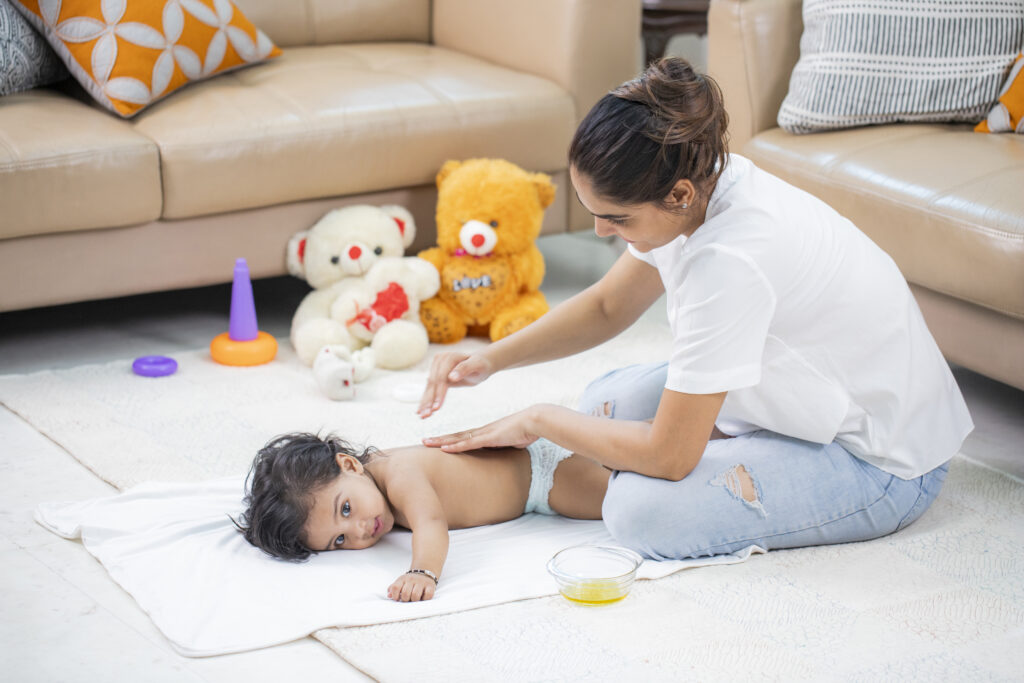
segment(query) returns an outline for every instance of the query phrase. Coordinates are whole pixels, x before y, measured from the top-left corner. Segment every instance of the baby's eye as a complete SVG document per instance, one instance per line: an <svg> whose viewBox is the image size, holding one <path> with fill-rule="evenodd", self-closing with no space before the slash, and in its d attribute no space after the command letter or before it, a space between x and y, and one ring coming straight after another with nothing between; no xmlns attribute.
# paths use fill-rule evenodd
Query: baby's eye
<svg viewBox="0 0 1024 683"><path fill-rule="evenodd" d="M346 501L342 506L342 515L347 517L350 513L351 509L350 503Z"/></svg>
<svg viewBox="0 0 1024 683"><path fill-rule="evenodd" d="M344 534L340 535L336 538L334 543L336 547L340 547L344 545L345 536L343 535Z"/></svg>

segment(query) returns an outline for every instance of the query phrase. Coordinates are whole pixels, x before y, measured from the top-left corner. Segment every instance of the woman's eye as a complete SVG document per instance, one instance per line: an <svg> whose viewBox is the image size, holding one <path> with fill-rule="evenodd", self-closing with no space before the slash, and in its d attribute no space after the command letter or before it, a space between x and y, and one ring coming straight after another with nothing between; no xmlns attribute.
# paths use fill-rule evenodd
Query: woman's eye
<svg viewBox="0 0 1024 683"><path fill-rule="evenodd" d="M626 224L626 220L622 219L608 218L607 221L615 225L623 226Z"/></svg>
<svg viewBox="0 0 1024 683"><path fill-rule="evenodd" d="M342 506L342 512L343 516L349 516L351 509L350 503L346 501Z"/></svg>
<svg viewBox="0 0 1024 683"><path fill-rule="evenodd" d="M336 547L340 547L344 545L345 536L343 534L338 536L335 540L335 545Z"/></svg>

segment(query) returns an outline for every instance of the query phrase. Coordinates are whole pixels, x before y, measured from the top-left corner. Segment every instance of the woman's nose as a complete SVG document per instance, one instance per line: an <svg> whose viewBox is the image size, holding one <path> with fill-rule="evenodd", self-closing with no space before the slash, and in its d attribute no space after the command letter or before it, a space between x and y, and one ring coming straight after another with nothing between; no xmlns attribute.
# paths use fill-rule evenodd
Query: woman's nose
<svg viewBox="0 0 1024 683"><path fill-rule="evenodd" d="M607 237L616 235L614 228L609 223L599 220L595 220L594 226L595 234L599 237Z"/></svg>

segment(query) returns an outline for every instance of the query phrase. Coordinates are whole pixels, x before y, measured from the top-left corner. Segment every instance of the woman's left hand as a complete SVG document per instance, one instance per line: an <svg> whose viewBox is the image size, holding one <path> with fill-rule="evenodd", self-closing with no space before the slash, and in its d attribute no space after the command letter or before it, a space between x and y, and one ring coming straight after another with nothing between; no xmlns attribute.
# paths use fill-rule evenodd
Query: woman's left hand
<svg viewBox="0 0 1024 683"><path fill-rule="evenodd" d="M495 421L484 426L445 435L423 438L423 445L430 447L440 447L443 451L455 453L480 448L515 447L524 448L538 439L539 435L533 431L534 417L538 410L543 410L544 405L538 404Z"/></svg>

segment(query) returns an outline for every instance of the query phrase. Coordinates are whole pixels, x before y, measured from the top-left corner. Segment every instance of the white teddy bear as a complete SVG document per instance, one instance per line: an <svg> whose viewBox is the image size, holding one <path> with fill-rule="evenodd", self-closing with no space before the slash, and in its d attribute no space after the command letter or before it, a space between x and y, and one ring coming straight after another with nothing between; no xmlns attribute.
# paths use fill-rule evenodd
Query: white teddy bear
<svg viewBox="0 0 1024 683"><path fill-rule="evenodd" d="M343 345L353 352L370 344L377 367L400 369L416 364L425 356L428 345L427 335L419 319L419 302L434 296L440 287L438 272L431 264L416 257L403 257L404 251L413 241L415 230L413 218L407 210L398 206L355 205L333 210L324 216L311 229L296 234L289 240L287 257L289 273L306 280L314 289L301 302L292 320L291 340L299 358L305 365L312 365L322 347Z"/></svg>

